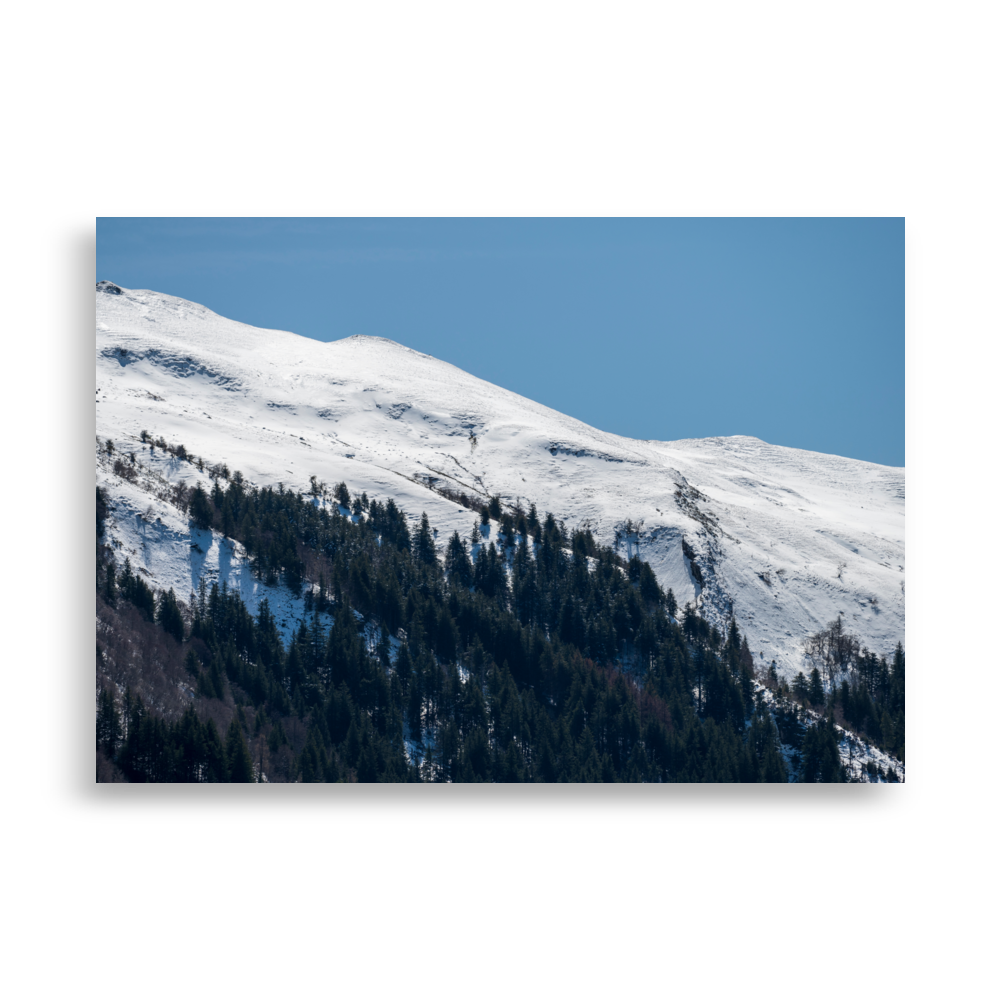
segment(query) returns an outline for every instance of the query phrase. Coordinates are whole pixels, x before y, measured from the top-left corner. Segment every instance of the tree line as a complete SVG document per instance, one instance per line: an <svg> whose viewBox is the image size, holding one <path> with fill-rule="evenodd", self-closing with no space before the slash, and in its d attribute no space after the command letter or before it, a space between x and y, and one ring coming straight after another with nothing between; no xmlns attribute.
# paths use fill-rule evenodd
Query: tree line
<svg viewBox="0 0 1000 1000"><path fill-rule="evenodd" d="M243 545L259 578L303 596L308 615L285 645L266 599L252 615L237 592L205 583L184 604L170 591L155 595L127 562L118 568L110 550L99 545L98 600L111 609L123 602L139 610L135 629L160 629L171 637L191 691L191 705L164 719L131 693L102 686L98 692L98 755L127 780L173 781L282 780L333 781L787 781L789 745L795 748L792 769L800 780L842 780L835 730L776 713L755 690L753 656L733 619L722 635L689 606L679 612L673 593L664 594L648 564L598 544L589 530L568 530L550 514L501 509L496 538L486 542L480 529L492 515L439 545L425 513L413 532L395 502L350 496L344 483L335 489L336 505L282 488L252 487L237 473L182 498L196 527L217 529ZM223 718L231 715L224 740L211 716ZM102 497L98 491L98 538L103 532Z"/></svg>

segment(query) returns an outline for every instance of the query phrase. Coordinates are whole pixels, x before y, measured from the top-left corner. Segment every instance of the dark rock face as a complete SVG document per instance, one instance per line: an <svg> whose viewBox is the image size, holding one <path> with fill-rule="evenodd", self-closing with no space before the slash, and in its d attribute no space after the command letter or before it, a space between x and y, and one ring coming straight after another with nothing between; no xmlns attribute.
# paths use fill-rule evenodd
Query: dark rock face
<svg viewBox="0 0 1000 1000"><path fill-rule="evenodd" d="M106 280L103 280L96 283L96 290L116 295L122 294L122 289L118 286L111 282Z"/></svg>

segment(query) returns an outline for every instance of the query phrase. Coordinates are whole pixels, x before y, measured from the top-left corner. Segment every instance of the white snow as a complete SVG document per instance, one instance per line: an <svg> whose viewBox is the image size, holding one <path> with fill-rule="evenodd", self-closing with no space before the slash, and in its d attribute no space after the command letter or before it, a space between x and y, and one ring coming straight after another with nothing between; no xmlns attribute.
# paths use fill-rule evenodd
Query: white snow
<svg viewBox="0 0 1000 1000"><path fill-rule="evenodd" d="M158 590L173 589L177 598L188 605L203 578L208 589L214 582L239 592L250 613L255 615L266 598L282 639L286 644L306 618L304 599L294 597L286 586L269 586L254 576L243 546L213 530L198 529L168 500L163 498L165 479L190 483L198 481L209 490L212 482L192 466L158 452L154 455L137 453L140 475L133 484L112 473L113 460L99 451L97 458L97 483L107 490L109 508L105 541L113 547L119 570L128 558L133 570ZM321 615L325 624L329 626L329 616Z"/></svg>
<svg viewBox="0 0 1000 1000"><path fill-rule="evenodd" d="M803 659L803 641L839 614L870 649L887 655L904 635L904 470L737 437L665 442L633 440L605 433L426 355L381 338L355 336L329 343L230 321L199 305L156 292L122 289L121 295L97 291L97 434L139 454L142 429L213 462L224 462L254 482L308 490L310 476L379 498L393 497L416 525L423 510L437 529L439 550L455 528L467 538L477 516L429 489L428 483L537 506L574 527L589 525L600 542L612 543L616 526L628 519L644 522L639 551L681 604L698 601L705 615L721 626L732 607L758 662L775 660L785 676L810 666ZM149 503L107 472L116 502L126 504L117 520L124 545L148 553L146 567L160 586L171 585L185 599L203 566L253 595L261 586L215 535L202 556L190 548L189 529L180 514L156 507L152 520L136 517ZM198 474L192 464L158 458L167 479L191 482ZM682 537L691 547L705 579L702 592L681 549Z"/></svg>

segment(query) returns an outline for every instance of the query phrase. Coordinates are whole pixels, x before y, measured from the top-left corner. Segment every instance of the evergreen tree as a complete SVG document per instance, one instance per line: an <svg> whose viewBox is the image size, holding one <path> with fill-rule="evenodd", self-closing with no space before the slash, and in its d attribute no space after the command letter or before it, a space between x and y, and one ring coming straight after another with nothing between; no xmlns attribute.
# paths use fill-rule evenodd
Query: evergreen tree
<svg viewBox="0 0 1000 1000"><path fill-rule="evenodd" d="M157 621L166 632L171 635L179 642L183 642L184 636L184 622L173 589L160 594L156 615Z"/></svg>
<svg viewBox="0 0 1000 1000"><path fill-rule="evenodd" d="M311 729L305 745L299 758L298 769L304 783L321 782L325 780L326 758L321 739L316 729Z"/></svg>
<svg viewBox="0 0 1000 1000"><path fill-rule="evenodd" d="M818 668L814 667L811 672L806 696L811 704L817 706L824 706L824 693L821 679Z"/></svg>
<svg viewBox="0 0 1000 1000"><path fill-rule="evenodd" d="M471 584L473 577L473 568L464 543L456 530L453 534L449 542L446 554L445 567L450 582L454 585L468 588Z"/></svg>
<svg viewBox="0 0 1000 1000"><path fill-rule="evenodd" d="M240 710L237 708L233 715L227 735L225 758L226 765L230 782L240 782L245 783L254 781L253 768L249 751L240 722Z"/></svg>
<svg viewBox="0 0 1000 1000"><path fill-rule="evenodd" d="M101 688L98 699L98 709L96 735L97 749L103 749L113 760L121 741L121 723L120 716L111 693L107 688Z"/></svg>
<svg viewBox="0 0 1000 1000"><path fill-rule="evenodd" d="M436 565L436 556L434 543L426 511L421 516L421 525L415 543L415 555L418 561L426 565Z"/></svg>
<svg viewBox="0 0 1000 1000"><path fill-rule="evenodd" d="M229 770L224 749L214 722L210 719L203 731L204 757L203 780L210 782L225 782L229 780Z"/></svg>
<svg viewBox="0 0 1000 1000"><path fill-rule="evenodd" d="M678 607L676 599L672 589L668 589L665 601L665 606L667 613L672 619L676 619Z"/></svg>

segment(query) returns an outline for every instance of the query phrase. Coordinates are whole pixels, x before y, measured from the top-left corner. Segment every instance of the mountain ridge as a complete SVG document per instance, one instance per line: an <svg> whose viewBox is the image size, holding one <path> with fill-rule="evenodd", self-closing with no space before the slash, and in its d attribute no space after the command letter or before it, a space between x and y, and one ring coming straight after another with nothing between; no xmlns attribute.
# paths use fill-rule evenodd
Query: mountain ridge
<svg viewBox="0 0 1000 1000"><path fill-rule="evenodd" d="M788 675L805 668L804 641L839 613L874 651L887 654L904 636L905 554L905 470L771 444L749 436L662 441L629 439L603 431L387 338L354 335L326 343L229 320L204 307L157 291L121 289L119 294L97 291L97 433L127 450L145 429L241 471L253 481L309 490L309 476L392 498L415 520L424 509L437 529L467 536L476 517L440 493L442 488L536 505L610 543L626 522L642 523L642 530L624 541L649 561L664 589L673 589L681 605L690 600L718 625L734 612L756 655ZM169 473L181 482L194 471L179 462Z"/></svg>

